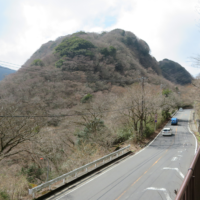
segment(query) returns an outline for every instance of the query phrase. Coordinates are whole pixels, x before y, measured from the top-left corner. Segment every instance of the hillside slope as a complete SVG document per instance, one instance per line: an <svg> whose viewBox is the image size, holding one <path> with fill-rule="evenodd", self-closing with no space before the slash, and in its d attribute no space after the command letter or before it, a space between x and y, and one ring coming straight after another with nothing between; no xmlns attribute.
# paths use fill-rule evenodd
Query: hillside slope
<svg viewBox="0 0 200 200"><path fill-rule="evenodd" d="M189 72L183 67L179 64L173 61L166 59L165 59L159 62L160 69L161 67L163 77L172 82L176 84L184 85L189 84L192 82L193 78Z"/></svg>
<svg viewBox="0 0 200 200"><path fill-rule="evenodd" d="M80 32L58 38L56 41L50 41L42 45L21 68L11 77L6 79L2 85L3 90L8 96L13 95L13 100L22 99L37 102L42 102L52 110L58 109L69 108L79 104L84 96L88 94L92 94L99 91L105 92L109 92L113 90L113 86L123 87L140 82L140 77L147 77L149 83L158 85L163 82L160 68L155 58L150 55L150 49L147 43L134 35L133 33L119 29L108 32L104 32L100 34L96 33L90 33Z"/></svg>
<svg viewBox="0 0 200 200"><path fill-rule="evenodd" d="M6 75L7 76L9 74L17 72L15 70L11 70L11 69L0 66L0 81L4 79Z"/></svg>

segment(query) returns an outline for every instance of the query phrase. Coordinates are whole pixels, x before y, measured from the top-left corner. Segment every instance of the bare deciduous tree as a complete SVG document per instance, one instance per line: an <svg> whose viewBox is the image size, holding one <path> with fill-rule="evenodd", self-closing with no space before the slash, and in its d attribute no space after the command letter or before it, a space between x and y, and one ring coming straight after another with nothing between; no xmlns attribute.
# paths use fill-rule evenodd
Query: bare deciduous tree
<svg viewBox="0 0 200 200"><path fill-rule="evenodd" d="M5 103L1 102L0 105L0 157L0 161L5 158L19 153L25 150L23 148L23 143L32 139L39 133L41 127L45 124L45 120L40 118L41 117L20 117L23 116L27 116L40 115L44 112L35 105L31 105L23 104L23 106L18 103Z"/></svg>

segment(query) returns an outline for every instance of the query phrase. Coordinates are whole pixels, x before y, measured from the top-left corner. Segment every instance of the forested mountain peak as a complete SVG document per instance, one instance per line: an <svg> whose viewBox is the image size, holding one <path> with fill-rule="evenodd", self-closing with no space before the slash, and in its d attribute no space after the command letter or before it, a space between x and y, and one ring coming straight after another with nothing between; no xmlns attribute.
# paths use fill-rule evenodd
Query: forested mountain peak
<svg viewBox="0 0 200 200"><path fill-rule="evenodd" d="M189 84L192 82L193 78L189 72L183 67L178 63L168 59L163 59L165 60L159 61L159 65L162 71L162 73L163 77L176 84L184 85Z"/></svg>

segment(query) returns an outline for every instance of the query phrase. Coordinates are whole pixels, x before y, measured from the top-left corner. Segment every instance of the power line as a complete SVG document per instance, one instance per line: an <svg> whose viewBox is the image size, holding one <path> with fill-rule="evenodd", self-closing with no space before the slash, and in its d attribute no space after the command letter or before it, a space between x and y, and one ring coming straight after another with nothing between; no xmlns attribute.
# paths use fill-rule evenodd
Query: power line
<svg viewBox="0 0 200 200"><path fill-rule="evenodd" d="M18 66L22 66L23 65L15 64L3 61L0 60L0 62L6 63L9 64Z"/></svg>
<svg viewBox="0 0 200 200"><path fill-rule="evenodd" d="M18 67L6 64L4 64L0 63L0 66L4 68L9 68L14 70L18 70L20 68Z"/></svg>
<svg viewBox="0 0 200 200"><path fill-rule="evenodd" d="M11 118L15 117L16 118L35 118L39 117L43 118L52 117L64 117L79 116L86 116L94 114L100 114L112 112L116 112L122 110L124 110L132 108L133 107L124 107L124 108L113 110L101 112L90 113L76 114L60 115L45 115L47 116L43 115L39 116L40 115L36 116L38 115L28 115L16 116L8 115L0 116L0 118Z"/></svg>

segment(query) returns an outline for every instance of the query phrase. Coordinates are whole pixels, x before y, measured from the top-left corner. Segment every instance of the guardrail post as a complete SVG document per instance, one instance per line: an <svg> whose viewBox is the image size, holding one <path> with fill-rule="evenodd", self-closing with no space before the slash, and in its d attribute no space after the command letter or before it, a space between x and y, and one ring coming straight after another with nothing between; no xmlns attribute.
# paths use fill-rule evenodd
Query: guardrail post
<svg viewBox="0 0 200 200"><path fill-rule="evenodd" d="M103 165L104 163L104 158L103 160Z"/></svg>
<svg viewBox="0 0 200 200"><path fill-rule="evenodd" d="M34 200L35 197L35 193L33 191L32 196Z"/></svg>
<svg viewBox="0 0 200 200"><path fill-rule="evenodd" d="M65 179L63 179L63 184L65 184Z"/></svg>
<svg viewBox="0 0 200 200"><path fill-rule="evenodd" d="M87 169L86 167L86 171L87 173Z"/></svg>
<svg viewBox="0 0 200 200"><path fill-rule="evenodd" d="M110 162L111 160L111 155L110 157Z"/></svg>
<svg viewBox="0 0 200 200"><path fill-rule="evenodd" d="M51 190L51 185L49 185L49 190Z"/></svg>
<svg viewBox="0 0 200 200"><path fill-rule="evenodd" d="M95 162L95 167L96 169L96 165L97 165Z"/></svg>

